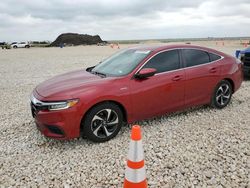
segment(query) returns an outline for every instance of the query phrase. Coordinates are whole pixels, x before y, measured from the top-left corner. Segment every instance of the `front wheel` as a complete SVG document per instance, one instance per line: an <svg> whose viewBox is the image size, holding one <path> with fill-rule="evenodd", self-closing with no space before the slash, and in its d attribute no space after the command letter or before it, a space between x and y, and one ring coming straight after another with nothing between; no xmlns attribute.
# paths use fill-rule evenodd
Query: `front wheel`
<svg viewBox="0 0 250 188"><path fill-rule="evenodd" d="M211 106L216 108L221 109L228 105L229 101L230 102L232 95L233 92L231 83L226 80L222 80L216 87L214 91L211 103Z"/></svg>
<svg viewBox="0 0 250 188"><path fill-rule="evenodd" d="M123 115L121 109L116 104L112 103L103 103L94 107L87 113L85 118L83 121L83 134L90 140L96 142L104 142L109 140L117 135L121 128L123 120Z"/></svg>

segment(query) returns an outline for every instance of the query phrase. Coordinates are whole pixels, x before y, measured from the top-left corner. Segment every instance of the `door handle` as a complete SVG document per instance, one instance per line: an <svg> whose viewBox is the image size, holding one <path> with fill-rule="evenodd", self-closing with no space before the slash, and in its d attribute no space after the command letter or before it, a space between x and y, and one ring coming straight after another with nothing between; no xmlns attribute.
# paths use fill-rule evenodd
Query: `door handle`
<svg viewBox="0 0 250 188"><path fill-rule="evenodd" d="M171 79L174 81L178 81L182 79L182 76L178 75L176 76L175 76Z"/></svg>
<svg viewBox="0 0 250 188"><path fill-rule="evenodd" d="M217 71L218 70L214 67L215 68L212 68L208 71L211 73L216 73Z"/></svg>

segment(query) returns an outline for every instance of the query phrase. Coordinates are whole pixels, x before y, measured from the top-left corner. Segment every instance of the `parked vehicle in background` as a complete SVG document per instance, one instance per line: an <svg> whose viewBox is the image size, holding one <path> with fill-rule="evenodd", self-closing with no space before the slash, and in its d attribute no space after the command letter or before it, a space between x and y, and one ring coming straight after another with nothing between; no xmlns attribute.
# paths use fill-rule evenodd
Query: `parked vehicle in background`
<svg viewBox="0 0 250 188"><path fill-rule="evenodd" d="M31 41L29 42L30 46L35 47L48 47L50 45L50 41Z"/></svg>
<svg viewBox="0 0 250 188"><path fill-rule="evenodd" d="M4 42L0 42L0 47L3 49L10 49L11 47L8 43Z"/></svg>
<svg viewBox="0 0 250 188"><path fill-rule="evenodd" d="M108 42L106 41L102 41L104 42L97 43L97 46L107 46L108 44Z"/></svg>
<svg viewBox="0 0 250 188"><path fill-rule="evenodd" d="M239 56L240 59L243 63L243 69L244 75L249 77L250 75L250 47L244 50L240 51Z"/></svg>
<svg viewBox="0 0 250 188"><path fill-rule="evenodd" d="M15 42L11 44L11 47L14 48L30 48L30 44L27 42L21 42L19 43Z"/></svg>
<svg viewBox="0 0 250 188"><path fill-rule="evenodd" d="M232 94L236 92L240 87L243 79L242 62L231 56L221 52L208 48L191 45L182 45L172 45L140 47L129 48L121 51L108 58L96 66L87 68L57 76L46 81L37 86L33 91L31 97L31 112L38 128L45 136L61 139L68 139L78 137L82 134L92 141L99 142L104 142L116 136L124 123L131 123L141 120L146 119L198 105L210 104L213 107L221 109L227 106L231 99Z"/></svg>

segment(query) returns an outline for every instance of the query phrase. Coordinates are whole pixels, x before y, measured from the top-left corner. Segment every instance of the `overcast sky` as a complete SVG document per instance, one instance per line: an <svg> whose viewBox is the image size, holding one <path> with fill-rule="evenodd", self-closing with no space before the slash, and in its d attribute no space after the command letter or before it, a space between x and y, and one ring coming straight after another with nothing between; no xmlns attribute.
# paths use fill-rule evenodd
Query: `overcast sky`
<svg viewBox="0 0 250 188"><path fill-rule="evenodd" d="M2 0L0 3L0 41L53 40L61 33L70 32L95 35L99 34L103 40L131 39L153 39L160 38L219 37L242 36L250 36L250 0L87 0Z"/></svg>

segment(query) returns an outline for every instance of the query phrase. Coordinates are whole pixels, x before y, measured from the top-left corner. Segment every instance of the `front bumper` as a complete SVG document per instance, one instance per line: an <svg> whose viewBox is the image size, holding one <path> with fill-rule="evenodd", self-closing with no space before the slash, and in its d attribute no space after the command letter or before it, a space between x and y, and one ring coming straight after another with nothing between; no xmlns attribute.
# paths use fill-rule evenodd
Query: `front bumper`
<svg viewBox="0 0 250 188"><path fill-rule="evenodd" d="M62 110L54 111L50 111L36 108L36 107L31 101L31 112L34 119L37 127L40 132L47 137L53 138L61 140L66 140L78 137L80 136L80 132L81 116L78 115L79 111L78 109L79 107L78 105L74 106L74 107Z"/></svg>

